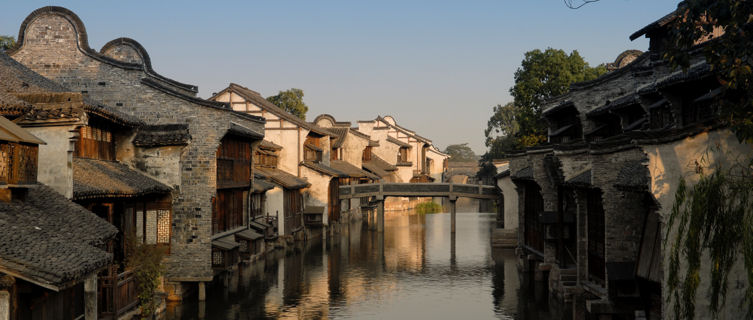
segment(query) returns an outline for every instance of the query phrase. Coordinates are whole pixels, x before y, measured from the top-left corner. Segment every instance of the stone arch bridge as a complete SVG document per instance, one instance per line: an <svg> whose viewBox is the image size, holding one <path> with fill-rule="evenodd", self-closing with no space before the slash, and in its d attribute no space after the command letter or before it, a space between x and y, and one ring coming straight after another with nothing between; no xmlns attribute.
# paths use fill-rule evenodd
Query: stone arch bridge
<svg viewBox="0 0 753 320"><path fill-rule="evenodd" d="M378 232L384 232L384 199L389 196L404 197L443 197L448 198L450 202L451 224L451 232L455 234L456 226L456 201L459 197L463 197L479 199L497 199L499 195L499 191L496 186L463 184L445 183L374 183L370 184L363 184L340 186L339 191L339 199L361 198L366 197L374 199L377 203L377 228Z"/></svg>

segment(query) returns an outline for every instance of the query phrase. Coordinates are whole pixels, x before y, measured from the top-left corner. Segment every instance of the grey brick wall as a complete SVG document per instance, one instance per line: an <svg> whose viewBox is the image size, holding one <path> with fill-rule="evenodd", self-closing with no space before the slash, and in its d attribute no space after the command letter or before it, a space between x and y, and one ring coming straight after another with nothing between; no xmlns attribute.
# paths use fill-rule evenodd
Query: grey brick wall
<svg viewBox="0 0 753 320"><path fill-rule="evenodd" d="M76 17L64 12L49 11L38 13L28 22L21 47L10 54L13 58L37 72L60 83L74 91L85 91L92 100L101 102L135 116L150 124L188 123L192 140L182 151L179 166L171 166L172 170L177 167L180 173L167 173L180 176L179 191L173 202L173 232L167 274L168 279L198 280L212 277L211 260L211 199L216 193L216 151L220 140L229 128L231 121L261 133L263 129L263 123L238 116L230 112L203 105L159 90L142 83L141 78L149 78L161 82L146 73L144 69L117 63L91 51L87 52L88 45L81 36L85 31ZM129 159L136 163L140 159ZM136 156L146 153L135 152Z"/></svg>

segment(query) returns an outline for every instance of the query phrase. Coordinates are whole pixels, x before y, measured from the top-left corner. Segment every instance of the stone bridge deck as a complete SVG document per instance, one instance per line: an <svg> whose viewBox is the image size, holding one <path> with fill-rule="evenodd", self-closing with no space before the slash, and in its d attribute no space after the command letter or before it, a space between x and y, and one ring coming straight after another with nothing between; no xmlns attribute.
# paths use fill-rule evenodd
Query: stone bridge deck
<svg viewBox="0 0 753 320"><path fill-rule="evenodd" d="M404 197L447 197L450 203L449 205L451 216L451 233L455 234L456 226L456 201L458 197L465 197L479 199L496 199L499 195L499 191L495 186L443 183L377 183L373 184L364 184L339 186L339 199L346 199L366 197L373 198L377 203L376 222L378 231L383 233L384 227L384 201L385 197L393 196ZM372 220L370 216L369 221Z"/></svg>
<svg viewBox="0 0 753 320"><path fill-rule="evenodd" d="M497 199L499 192L496 187L485 185L455 184L451 183L375 183L373 184L364 184L340 186L339 193L340 199L345 199L365 197L376 197L377 200L382 200L387 196L410 197L446 197L453 201L459 197L463 197L479 199Z"/></svg>

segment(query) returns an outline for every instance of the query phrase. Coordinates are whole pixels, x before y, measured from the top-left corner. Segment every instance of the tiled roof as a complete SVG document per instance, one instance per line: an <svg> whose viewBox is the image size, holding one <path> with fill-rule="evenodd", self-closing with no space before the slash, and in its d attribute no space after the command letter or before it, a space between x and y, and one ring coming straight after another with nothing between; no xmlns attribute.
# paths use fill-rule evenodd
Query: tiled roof
<svg viewBox="0 0 753 320"><path fill-rule="evenodd" d="M328 130L330 132L332 137L336 139L332 142L332 148L341 148L347 136L347 134L349 130L349 128L338 127L334 127L332 128L327 128L327 132Z"/></svg>
<svg viewBox="0 0 753 320"><path fill-rule="evenodd" d="M372 153L370 161L366 161L362 163L363 168L383 178L388 176L391 174L390 172L397 170L396 166L391 165L382 159Z"/></svg>
<svg viewBox="0 0 753 320"><path fill-rule="evenodd" d="M565 185L567 185L577 187L590 187L592 184L592 174L591 169L588 169L578 174L572 178L566 181L565 180Z"/></svg>
<svg viewBox="0 0 753 320"><path fill-rule="evenodd" d="M283 149L283 147L272 142L267 140L262 140L259 146L263 149L274 150L279 150Z"/></svg>
<svg viewBox="0 0 753 320"><path fill-rule="evenodd" d="M318 172L334 177L348 177L349 175L345 173L325 165L321 163L309 161L304 161L300 164L303 166Z"/></svg>
<svg viewBox="0 0 753 320"><path fill-rule="evenodd" d="M532 167L528 166L524 168L523 168L511 175L512 180L513 179L524 180L532 180L533 178L533 172Z"/></svg>
<svg viewBox="0 0 753 320"><path fill-rule="evenodd" d="M173 145L187 145L191 138L187 124L167 124L165 125L150 125L140 127L133 141L133 145L140 147L175 146Z"/></svg>
<svg viewBox="0 0 753 320"><path fill-rule="evenodd" d="M649 172L646 166L642 164L642 161L637 160L635 161L630 161L623 165L619 172L614 187L623 188L647 190L649 186Z"/></svg>
<svg viewBox="0 0 753 320"><path fill-rule="evenodd" d="M285 188L290 189L298 189L308 187L310 184L306 180L281 170L273 168L255 167L254 169L255 173L267 180L275 183Z"/></svg>
<svg viewBox="0 0 753 320"><path fill-rule="evenodd" d="M662 27L666 25L677 17L677 10L668 14L646 26L642 28L634 33L629 37L631 41L658 28Z"/></svg>
<svg viewBox="0 0 753 320"><path fill-rule="evenodd" d="M0 140L5 141L16 142L20 142L34 144L46 144L45 142L30 133L4 117L0 116Z"/></svg>
<svg viewBox="0 0 753 320"><path fill-rule="evenodd" d="M74 157L73 162L73 199L80 199L106 197L127 197L138 196L157 193L169 193L172 189L164 184L150 177L123 164L116 162L82 158Z"/></svg>
<svg viewBox="0 0 753 320"><path fill-rule="evenodd" d="M256 178L254 180L252 188L254 193L262 193L269 190L274 188L276 186L275 185L271 183L261 179L264 179L262 178Z"/></svg>
<svg viewBox="0 0 753 320"><path fill-rule="evenodd" d="M247 138L256 139L263 139L264 135L262 128L262 132L257 132L251 129L241 125L235 123L231 123L231 125L228 130L228 134L232 134Z"/></svg>
<svg viewBox="0 0 753 320"><path fill-rule="evenodd" d="M227 251L232 250L239 247L240 244L235 241L234 235L230 235L223 237L213 240L212 241L212 246L219 249Z"/></svg>
<svg viewBox="0 0 753 320"><path fill-rule="evenodd" d="M375 180L379 180L381 178L378 176L373 174L359 168L354 165L342 160L331 160L330 164L332 168L338 171L342 172L346 174L350 177L357 178L366 178Z"/></svg>
<svg viewBox="0 0 753 320"><path fill-rule="evenodd" d="M387 141L391 142L398 145L398 146L403 147L412 148L412 146L408 143L401 141L393 137L389 136L387 137Z"/></svg>
<svg viewBox="0 0 753 320"><path fill-rule="evenodd" d="M258 93L250 89L234 83L230 83L229 87L225 90L229 89L263 109L270 112L279 117L306 129L324 135L328 135L327 131L315 125L307 122L290 113L285 111L267 100Z"/></svg>
<svg viewBox="0 0 753 320"><path fill-rule="evenodd" d="M28 188L28 193L24 201L0 202L0 268L17 274L23 278L43 286L60 288L68 283L78 281L87 275L109 264L112 259L112 255L98 248L117 233L117 229L91 212L72 202L45 185L36 185Z"/></svg>
<svg viewBox="0 0 753 320"><path fill-rule="evenodd" d="M638 96L637 94L633 93L626 95L607 103L604 105L593 110L588 112L587 116L591 117L593 116L597 116L625 107L639 103Z"/></svg>
<svg viewBox="0 0 753 320"><path fill-rule="evenodd" d="M110 107L94 102L77 92L73 92L59 84L42 76L14 60L4 53L0 52L0 114L11 116L21 116L23 122L67 118L80 118L82 112L87 112L126 126L134 126L143 123L138 119Z"/></svg>
<svg viewBox="0 0 753 320"><path fill-rule="evenodd" d="M255 240L259 239L263 237L264 236L250 229L246 229L235 234L236 238L241 238L247 240Z"/></svg>

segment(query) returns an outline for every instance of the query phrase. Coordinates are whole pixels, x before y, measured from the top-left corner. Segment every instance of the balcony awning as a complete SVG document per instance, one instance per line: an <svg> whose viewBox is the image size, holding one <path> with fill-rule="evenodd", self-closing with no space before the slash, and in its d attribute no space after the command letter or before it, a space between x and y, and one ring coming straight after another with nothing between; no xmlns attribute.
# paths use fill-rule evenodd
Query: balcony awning
<svg viewBox="0 0 753 320"><path fill-rule="evenodd" d="M262 238L264 236L252 230L248 229L242 231L235 234L236 238L239 238L252 241Z"/></svg>
<svg viewBox="0 0 753 320"><path fill-rule="evenodd" d="M235 241L234 239L234 235L231 235L219 238L212 241L212 246L221 250L227 251L232 250L239 247L240 244Z"/></svg>

